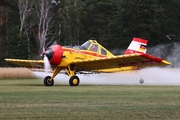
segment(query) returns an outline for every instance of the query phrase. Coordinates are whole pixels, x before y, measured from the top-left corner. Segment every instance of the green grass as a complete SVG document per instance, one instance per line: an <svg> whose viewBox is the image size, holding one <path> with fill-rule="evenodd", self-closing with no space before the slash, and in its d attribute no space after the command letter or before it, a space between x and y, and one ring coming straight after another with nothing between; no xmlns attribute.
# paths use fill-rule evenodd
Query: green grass
<svg viewBox="0 0 180 120"><path fill-rule="evenodd" d="M52 87L45 87L41 81L37 79L18 79L12 80L8 80L0 80L0 120L14 120L18 119L33 120L37 119L40 120L55 120L53 119L71 120L117 120L121 119L126 120L134 120L138 119L145 120L155 119L160 120L171 120L180 118L180 86L115 86L95 86L81 85L77 87L72 87L64 85L60 85L56 84Z"/></svg>

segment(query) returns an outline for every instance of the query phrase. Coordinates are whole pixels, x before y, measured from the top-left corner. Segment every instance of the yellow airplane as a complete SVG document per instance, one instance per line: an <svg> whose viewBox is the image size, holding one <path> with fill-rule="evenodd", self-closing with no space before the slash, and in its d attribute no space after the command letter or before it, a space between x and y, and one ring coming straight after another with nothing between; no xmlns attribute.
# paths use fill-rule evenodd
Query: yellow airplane
<svg viewBox="0 0 180 120"><path fill-rule="evenodd" d="M93 39L89 40L80 46L67 46L61 47L63 46L57 45L51 46L45 50L42 54L42 55L46 56L50 62L51 66L54 68L52 76L46 76L44 79L44 85L47 86L53 86L54 84L54 79L57 74L62 70L65 70L67 75L70 77L69 81L69 85L72 86L78 86L80 82L79 77L75 74L77 73L84 72L84 71L96 73L100 73L105 72L107 73L116 72L131 71L138 70L142 69L146 67L157 66L161 66L170 65L171 63L167 61L152 55L148 54L146 54L146 47L148 40L143 39L134 37L132 41L127 49L123 55L114 56L116 55L114 55L102 46L95 40ZM22 66L30 68L34 68L43 67L45 63L44 60L32 60L10 59L4 59L8 62ZM140 82L144 82L142 81L142 78Z"/></svg>

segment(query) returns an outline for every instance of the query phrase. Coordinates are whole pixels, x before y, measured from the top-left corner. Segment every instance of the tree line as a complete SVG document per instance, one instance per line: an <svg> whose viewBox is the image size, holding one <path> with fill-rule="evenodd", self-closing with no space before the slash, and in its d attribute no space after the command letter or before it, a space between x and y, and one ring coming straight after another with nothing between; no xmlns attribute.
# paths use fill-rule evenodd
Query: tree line
<svg viewBox="0 0 180 120"><path fill-rule="evenodd" d="M54 43L55 41L62 45L80 45L89 39L94 38L105 47L109 49L118 48L126 49L133 37L141 37L149 40L149 45L151 46L163 43L170 43L170 40L179 41L180 19L180 0L0 0L0 17L2 20L0 26L0 66L6 66L4 58L38 59L42 51Z"/></svg>

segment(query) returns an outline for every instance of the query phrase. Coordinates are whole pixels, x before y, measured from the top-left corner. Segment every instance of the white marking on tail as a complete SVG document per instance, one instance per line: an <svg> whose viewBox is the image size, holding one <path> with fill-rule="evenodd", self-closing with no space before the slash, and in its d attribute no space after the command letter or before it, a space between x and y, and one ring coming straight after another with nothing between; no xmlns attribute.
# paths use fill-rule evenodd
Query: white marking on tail
<svg viewBox="0 0 180 120"><path fill-rule="evenodd" d="M146 49L147 51L146 47L148 40L147 40L140 38L135 38L135 36L127 49L124 54L129 54L142 53L146 53Z"/></svg>

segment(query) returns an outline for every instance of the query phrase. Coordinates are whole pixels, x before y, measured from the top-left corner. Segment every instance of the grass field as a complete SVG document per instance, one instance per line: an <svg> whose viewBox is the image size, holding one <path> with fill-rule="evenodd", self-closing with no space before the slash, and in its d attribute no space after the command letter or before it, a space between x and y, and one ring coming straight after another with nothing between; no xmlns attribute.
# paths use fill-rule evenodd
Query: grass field
<svg viewBox="0 0 180 120"><path fill-rule="evenodd" d="M52 87L45 87L40 79L1 79L0 90L0 120L14 120L18 119L33 120L37 119L40 120L73 120L117 120L121 119L126 120L137 120L135 119L148 120L152 119L159 120L175 120L180 118L180 86L115 86L95 86L81 85L77 87L72 87L64 85L56 85Z"/></svg>

